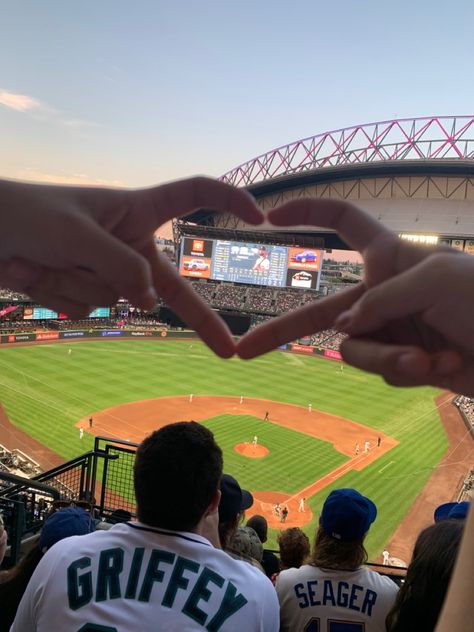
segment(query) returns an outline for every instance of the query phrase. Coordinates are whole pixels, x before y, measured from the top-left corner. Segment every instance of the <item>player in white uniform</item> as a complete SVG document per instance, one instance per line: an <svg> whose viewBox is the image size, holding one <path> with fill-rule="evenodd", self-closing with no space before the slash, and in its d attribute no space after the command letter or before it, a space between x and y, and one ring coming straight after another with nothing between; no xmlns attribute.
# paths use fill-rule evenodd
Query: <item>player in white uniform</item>
<svg viewBox="0 0 474 632"><path fill-rule="evenodd" d="M84 433L84 429L81 427L80 426L79 435L79 436L82 441Z"/></svg>
<svg viewBox="0 0 474 632"><path fill-rule="evenodd" d="M285 632L297 630L332 630L331 622L339 624L338 630L349 629L353 632L385 632L385 618L394 602L399 587L391 580L362 566L367 557L363 544L364 537L375 519L377 510L373 503L353 489L342 489L331 492L324 504L316 537L316 546L310 563L297 568L281 571L276 584L276 588L280 604L280 631Z"/></svg>
<svg viewBox="0 0 474 632"><path fill-rule="evenodd" d="M256 447L258 442L258 438L256 434L253 438L252 443L254 449Z"/></svg>
<svg viewBox="0 0 474 632"><path fill-rule="evenodd" d="M134 474L139 522L114 525L110 530L70 539L57 544L44 556L30 582L18 610L11 632L45 632L53 629L69 632L100 630L112 632L171 630L195 630L276 632L278 628L278 603L272 584L261 571L250 565L233 559L223 551L214 547L206 536L217 543L217 510L220 496L219 483L222 472L222 453L209 430L194 422L183 422L166 426L145 439L136 455Z"/></svg>

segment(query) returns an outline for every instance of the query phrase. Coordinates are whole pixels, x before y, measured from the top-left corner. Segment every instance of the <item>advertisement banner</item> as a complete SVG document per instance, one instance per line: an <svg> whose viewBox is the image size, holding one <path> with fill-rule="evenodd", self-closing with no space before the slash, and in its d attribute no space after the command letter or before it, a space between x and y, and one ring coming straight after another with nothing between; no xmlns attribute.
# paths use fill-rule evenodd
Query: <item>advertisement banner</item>
<svg viewBox="0 0 474 632"><path fill-rule="evenodd" d="M36 341L36 334L11 334L2 336L2 343L10 343L23 342Z"/></svg>
<svg viewBox="0 0 474 632"><path fill-rule="evenodd" d="M104 330L106 331L101 331L100 334L103 337L117 337L125 335L123 330Z"/></svg>
<svg viewBox="0 0 474 632"><path fill-rule="evenodd" d="M130 335L134 337L149 337L153 335L151 331L133 331L129 332L126 332L127 335Z"/></svg>
<svg viewBox="0 0 474 632"><path fill-rule="evenodd" d="M53 332L41 332L36 334L36 340L51 340L58 339L59 337L59 332L55 331Z"/></svg>
<svg viewBox="0 0 474 632"><path fill-rule="evenodd" d="M0 310L0 317L2 317L18 309L19 306L17 305L15 306L10 306Z"/></svg>
<svg viewBox="0 0 474 632"><path fill-rule="evenodd" d="M291 351L307 353L311 353L311 355L314 351L314 349L312 346L306 345L294 344L290 344Z"/></svg>
<svg viewBox="0 0 474 632"><path fill-rule="evenodd" d="M65 332L61 332L59 337L62 339L73 338L83 337L85 335L85 331L69 331Z"/></svg>
<svg viewBox="0 0 474 632"><path fill-rule="evenodd" d="M333 350L329 349L325 349L323 354L325 357L334 358L332 359L342 360L342 356L340 352L338 351Z"/></svg>

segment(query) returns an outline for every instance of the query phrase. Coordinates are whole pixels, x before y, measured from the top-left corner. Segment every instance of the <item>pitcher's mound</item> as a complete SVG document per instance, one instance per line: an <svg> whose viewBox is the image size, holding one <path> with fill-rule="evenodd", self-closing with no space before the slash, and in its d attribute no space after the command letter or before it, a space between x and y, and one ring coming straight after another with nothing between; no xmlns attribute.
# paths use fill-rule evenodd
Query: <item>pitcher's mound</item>
<svg viewBox="0 0 474 632"><path fill-rule="evenodd" d="M269 450L264 446L258 444L254 445L251 443L247 442L245 443L241 443L234 446L234 450L240 454L250 458L261 458L266 456L269 454Z"/></svg>

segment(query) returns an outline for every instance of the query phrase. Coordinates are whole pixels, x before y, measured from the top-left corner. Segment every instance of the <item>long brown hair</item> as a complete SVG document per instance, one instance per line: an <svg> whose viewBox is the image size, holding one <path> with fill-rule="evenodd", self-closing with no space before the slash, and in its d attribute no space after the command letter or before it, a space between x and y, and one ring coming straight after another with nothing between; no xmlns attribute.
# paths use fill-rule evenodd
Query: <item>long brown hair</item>
<svg viewBox="0 0 474 632"><path fill-rule="evenodd" d="M316 534L314 548L309 561L310 564L320 568L342 570L355 570L365 563L368 558L367 553L363 544L363 538L352 542L346 542L340 541L327 535L320 526Z"/></svg>
<svg viewBox="0 0 474 632"><path fill-rule="evenodd" d="M405 582L398 593L394 604L386 619L386 628L388 632L432 632L435 628L444 600L452 573L463 532L464 521L458 520L445 520L423 530L418 537L414 548L413 557L407 571Z"/></svg>

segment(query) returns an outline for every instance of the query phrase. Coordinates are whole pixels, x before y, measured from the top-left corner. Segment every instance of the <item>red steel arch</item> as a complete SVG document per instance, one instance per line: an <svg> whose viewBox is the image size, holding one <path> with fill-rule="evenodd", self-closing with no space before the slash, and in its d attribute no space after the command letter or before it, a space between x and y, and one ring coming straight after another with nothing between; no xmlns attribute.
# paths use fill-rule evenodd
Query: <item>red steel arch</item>
<svg viewBox="0 0 474 632"><path fill-rule="evenodd" d="M284 146L274 149L240 165L221 176L222 181L238 186L248 186L256 182L272 179L280 176L332 167L380 162L411 160L461 160L474 161L474 116L439 116L399 119L372 123L334 130L296 141Z"/></svg>

